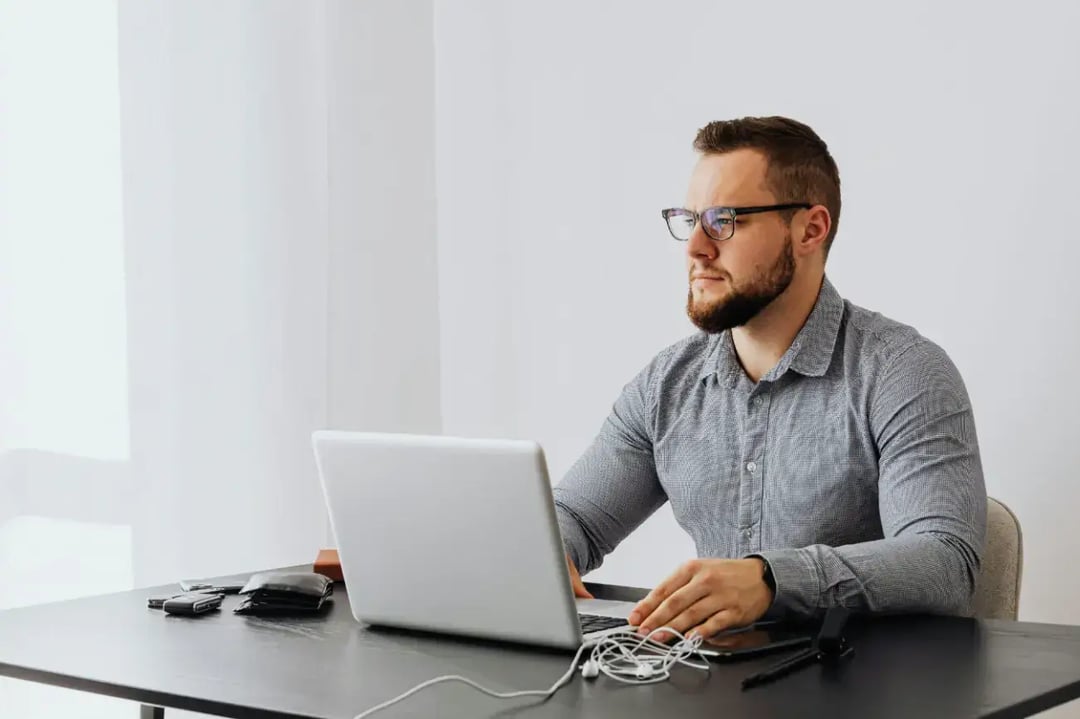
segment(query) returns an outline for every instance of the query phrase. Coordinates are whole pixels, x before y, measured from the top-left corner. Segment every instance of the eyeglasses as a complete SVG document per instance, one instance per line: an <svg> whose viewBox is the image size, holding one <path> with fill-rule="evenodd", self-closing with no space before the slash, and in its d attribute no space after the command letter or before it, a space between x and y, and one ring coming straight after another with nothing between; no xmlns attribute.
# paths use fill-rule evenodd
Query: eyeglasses
<svg viewBox="0 0 1080 719"><path fill-rule="evenodd" d="M684 208L671 208L662 210L662 215L673 238L679 241L688 241L699 220L707 236L717 241L723 241L731 238L735 230L735 220L737 216L792 209L808 209L814 206L808 203L786 203L763 206L737 207L716 206L708 208L700 213Z"/></svg>

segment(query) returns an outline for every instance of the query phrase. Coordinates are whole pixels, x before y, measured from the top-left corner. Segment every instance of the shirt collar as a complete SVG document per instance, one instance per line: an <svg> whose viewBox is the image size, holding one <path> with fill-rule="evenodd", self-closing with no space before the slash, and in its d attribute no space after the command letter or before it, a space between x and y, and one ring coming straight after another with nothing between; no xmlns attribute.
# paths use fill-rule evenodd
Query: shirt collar
<svg viewBox="0 0 1080 719"><path fill-rule="evenodd" d="M762 379L775 380L790 369L807 376L824 376L831 362L844 309L844 302L827 277L823 283L814 307L788 350L773 369ZM699 378L704 379L715 374L720 382L733 386L743 371L735 351L730 331L725 331L712 337L707 357L703 363Z"/></svg>
<svg viewBox="0 0 1080 719"><path fill-rule="evenodd" d="M823 282L814 308L798 334L789 350L777 365L777 369L781 369L785 358L791 358L787 366L805 376L823 376L831 363L844 310L844 301L826 277ZM777 375L782 374L782 369Z"/></svg>
<svg viewBox="0 0 1080 719"><path fill-rule="evenodd" d="M742 369L737 357L729 331L725 331L710 337L709 351L698 378L704 380L715 374L719 382L732 386L735 382Z"/></svg>

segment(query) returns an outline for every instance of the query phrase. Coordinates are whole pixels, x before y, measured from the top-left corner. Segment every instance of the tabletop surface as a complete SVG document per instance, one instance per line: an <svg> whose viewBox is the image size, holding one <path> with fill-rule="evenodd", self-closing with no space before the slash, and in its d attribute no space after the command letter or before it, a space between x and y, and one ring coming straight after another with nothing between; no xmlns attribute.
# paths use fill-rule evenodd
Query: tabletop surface
<svg viewBox="0 0 1080 719"><path fill-rule="evenodd" d="M316 617L264 618L233 614L237 597L227 597L222 611L196 618L170 616L146 607L146 598L176 591L176 587L152 588L0 612L0 674L142 702L231 717L280 717L316 719L347 719L432 677L461 674L498 691L547 688L569 667L571 653L363 626L352 618L344 586L338 584L329 610ZM456 683L432 687L378 715L386 718L411 716L636 717L663 715L686 717L788 717L793 716L874 717L1026 716L1080 696L1080 627L923 616L855 620L846 633L857 654L838 668L813 667L769 685L742 692L739 680L774 661L775 657L712 666L709 674L678 667L669 682L648 686L625 686L603 677L588 682L579 676L550 699L495 700ZM641 595L639 590L590 585L600 597L625 598Z"/></svg>

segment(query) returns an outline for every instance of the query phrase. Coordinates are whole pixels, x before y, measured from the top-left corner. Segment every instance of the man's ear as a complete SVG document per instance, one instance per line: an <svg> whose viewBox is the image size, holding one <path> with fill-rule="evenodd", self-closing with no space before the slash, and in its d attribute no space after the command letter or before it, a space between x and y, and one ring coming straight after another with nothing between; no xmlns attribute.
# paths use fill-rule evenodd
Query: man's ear
<svg viewBox="0 0 1080 719"><path fill-rule="evenodd" d="M800 220L803 231L800 238L796 243L796 254L803 255L808 255L823 247L831 229L831 217L827 208L823 205L818 204L805 211L802 218L796 218L796 223Z"/></svg>

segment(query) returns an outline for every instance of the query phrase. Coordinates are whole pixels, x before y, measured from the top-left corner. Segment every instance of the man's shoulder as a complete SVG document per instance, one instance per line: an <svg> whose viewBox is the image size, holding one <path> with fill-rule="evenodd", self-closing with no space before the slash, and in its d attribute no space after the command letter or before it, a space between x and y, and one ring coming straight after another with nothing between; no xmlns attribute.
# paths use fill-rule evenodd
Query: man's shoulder
<svg viewBox="0 0 1080 719"><path fill-rule="evenodd" d="M634 381L641 388L652 388L659 384L670 386L673 382L677 384L684 379L699 378L705 365L713 355L717 337L703 332L699 332L683 338L659 351L638 374Z"/></svg>
<svg viewBox="0 0 1080 719"><path fill-rule="evenodd" d="M845 300L844 324L845 328L845 353L860 359L862 364L868 362L882 369L889 366L908 365L915 367L931 362L938 362L951 365L951 361L943 348L923 335L914 327Z"/></svg>
<svg viewBox="0 0 1080 719"><path fill-rule="evenodd" d="M669 377L673 375L694 374L700 372L708 360L713 354L715 344L719 339L719 335L712 335L701 331L683 338L663 349L653 358L651 364L658 375Z"/></svg>

